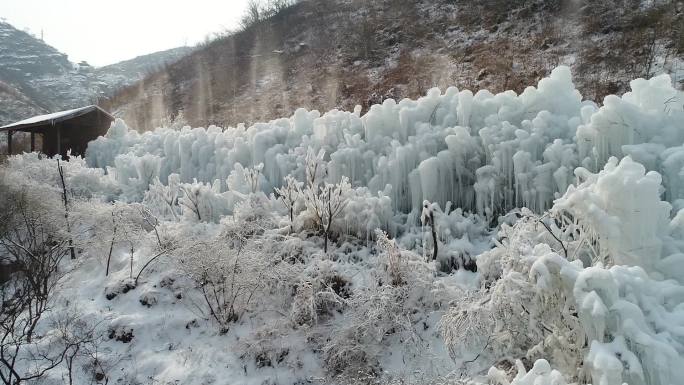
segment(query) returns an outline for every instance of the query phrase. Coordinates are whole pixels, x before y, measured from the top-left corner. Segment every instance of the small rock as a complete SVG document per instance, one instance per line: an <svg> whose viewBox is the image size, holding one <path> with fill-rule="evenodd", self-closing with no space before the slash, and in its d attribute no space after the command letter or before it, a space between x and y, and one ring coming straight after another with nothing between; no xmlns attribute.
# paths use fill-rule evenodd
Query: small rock
<svg viewBox="0 0 684 385"><path fill-rule="evenodd" d="M158 300L156 295L155 293L151 293L147 292L149 293L145 293L139 298L139 302L143 305L149 308L157 304Z"/></svg>
<svg viewBox="0 0 684 385"><path fill-rule="evenodd" d="M125 343L129 343L134 337L132 328L128 329L121 327L114 328L110 328L108 336L111 339Z"/></svg>

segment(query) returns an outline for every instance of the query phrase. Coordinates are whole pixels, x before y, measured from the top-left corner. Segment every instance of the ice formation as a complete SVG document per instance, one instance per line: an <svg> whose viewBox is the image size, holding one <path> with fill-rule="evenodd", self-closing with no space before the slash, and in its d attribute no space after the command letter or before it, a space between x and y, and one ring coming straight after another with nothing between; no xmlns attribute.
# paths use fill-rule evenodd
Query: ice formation
<svg viewBox="0 0 684 385"><path fill-rule="evenodd" d="M608 96L600 109L591 101L584 101L573 85L569 68L558 67L536 87L529 87L519 95L509 91L494 95L484 90L474 94L451 87L443 93L434 88L418 100L387 101L373 107L365 114L333 110L321 116L319 112L300 109L291 117L251 126L224 129L214 126L206 128L159 129L142 134L129 130L122 121L116 121L106 136L91 143L87 155L88 165L109 169L125 188L127 200L139 199L149 178L158 175L163 184L171 173L179 174L182 182L198 181L213 184L217 179L222 192L229 188L226 180L237 164L245 168L264 163L262 190L269 192L282 185L285 175L292 174L302 179L304 158L308 148L325 149L329 181L336 182L346 175L354 186L367 186L371 195L386 190L395 211L407 213L419 209L424 199L444 205L449 201L457 207L491 216L503 213L514 207L525 206L537 212L550 208L554 198L562 194L573 181L573 168L581 165L593 171L600 169L610 156L630 155L649 169L659 171L664 177L670 202L680 198L679 173L684 164L684 151L675 145L684 141L684 113L681 105L682 93L673 88L667 75L632 82L632 91L622 97Z"/></svg>
<svg viewBox="0 0 684 385"><path fill-rule="evenodd" d="M354 186L367 186L373 194L391 184L390 198L395 211L411 212L425 199L437 202L444 208L447 201L468 210L500 212L519 204L525 204L538 210L548 208L555 194L567 186L572 170L578 163L575 147L575 131L582 122L581 110L584 105L595 109L592 103L582 101L572 82L568 67L559 67L546 79L519 95L509 91L496 95L483 90L476 94L451 88L442 93L437 89L430 90L426 96L417 100L388 101L372 107L363 117L358 109L354 112L330 111L322 116L316 111L297 110L292 117L244 127L222 129L214 126L207 128L160 129L142 134L129 130L122 121L116 121L106 136L90 144L86 159L91 166L111 169L121 183L131 188L127 199L139 199L141 186L156 170L155 156L159 158L158 175L163 184L171 173L179 173L182 182L198 181L212 184L218 179L222 191L227 190L226 179L237 163L247 168L263 162L265 182L261 187L266 191L282 185L284 176L291 174L302 176L302 159L309 147L326 151L329 179L334 182L347 175ZM149 158L136 162L132 159L144 156Z"/></svg>
<svg viewBox="0 0 684 385"><path fill-rule="evenodd" d="M600 242L599 258L610 257L614 263L637 266L641 266L650 271L661 257L662 237L667 231L671 209L671 204L660 200L661 176L655 171L646 172L645 167L628 156L619 161L614 157L610 158L604 168L596 175L583 168L577 168L575 172L579 180L584 181L576 187L572 185L564 197L557 200L552 212L570 212L574 218L582 218L581 224L587 233L594 235Z"/></svg>
<svg viewBox="0 0 684 385"><path fill-rule="evenodd" d="M570 187L564 196L556 201L549 214L572 217L572 221L561 228L556 228L554 238L549 235L553 229L539 228L537 219L520 221L512 228L504 227L500 236L507 243L479 256L478 261L484 280L494 282L492 302L496 303L497 295L510 296L511 289L527 295L525 304L531 313L524 317L528 334L540 333L542 342L526 351L528 355L543 353L557 363L567 365L566 374L574 368L568 358L576 348L585 374L594 385L669 385L677 383L684 377L684 287L675 279L662 280L662 276L683 279L678 270L666 271L681 260L681 242L672 239L682 237L676 231L679 218L669 220L670 204L660 199L661 179L656 172L646 172L644 167L627 156L619 162L614 157L609 159L603 170L595 174L579 167L576 172L581 182L577 187ZM590 261L581 260L578 254L587 249L599 254ZM551 249L560 240L565 243L566 257ZM493 368L489 373L495 381L506 383L496 379L501 373ZM515 315L508 320L504 330L517 320ZM541 364L549 374L548 363L537 361L536 366ZM543 383L554 383L550 376ZM516 380L526 385L519 374ZM674 252L671 256L660 258L665 254Z"/></svg>

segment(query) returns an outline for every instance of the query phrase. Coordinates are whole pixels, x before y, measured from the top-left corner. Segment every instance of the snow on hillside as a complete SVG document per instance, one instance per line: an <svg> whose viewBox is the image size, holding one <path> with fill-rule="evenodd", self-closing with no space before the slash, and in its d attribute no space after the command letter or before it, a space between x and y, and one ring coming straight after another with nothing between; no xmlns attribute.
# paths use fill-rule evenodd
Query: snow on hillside
<svg viewBox="0 0 684 385"><path fill-rule="evenodd" d="M208 384L283 384L328 383L555 385L589 383L604 385L675 385L684 375L684 240L681 181L684 135L684 93L673 88L667 75L631 81L631 92L606 98L602 106L582 98L573 83L569 68L562 66L523 93L433 89L418 100L387 101L361 112L297 110L293 116L251 126L194 128L173 126L139 134L117 119L106 135L90 143L85 157L62 162L67 202L66 206L57 161L30 154L12 156L3 170L0 260L20 271L3 288L3 326L13 338L0 343L4 353L19 357L12 372L0 363L3 378L41 373L43 383ZM4 316L33 290L46 295L29 300L46 307L42 318ZM48 289L21 286L32 265L23 261L41 261ZM23 325L36 325L27 338Z"/></svg>

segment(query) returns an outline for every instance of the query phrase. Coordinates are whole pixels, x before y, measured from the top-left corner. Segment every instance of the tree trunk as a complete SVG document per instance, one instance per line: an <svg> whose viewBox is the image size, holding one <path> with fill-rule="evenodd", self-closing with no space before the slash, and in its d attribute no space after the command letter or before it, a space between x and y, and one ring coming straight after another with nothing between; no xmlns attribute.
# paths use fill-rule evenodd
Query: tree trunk
<svg viewBox="0 0 684 385"><path fill-rule="evenodd" d="M431 231L433 242L433 261L435 261L437 257L438 253L438 245L435 226L433 213L430 213L430 219Z"/></svg>
<svg viewBox="0 0 684 385"><path fill-rule="evenodd" d="M114 228L108 256L106 266L106 276L108 276L110 267L110 263L114 245L117 228L115 224Z"/></svg>
<svg viewBox="0 0 684 385"><path fill-rule="evenodd" d="M130 271L129 278L133 279L133 271L134 253L134 248L132 244L131 243L131 248L130 253L131 251L130 258Z"/></svg>
<svg viewBox="0 0 684 385"><path fill-rule="evenodd" d="M290 232L292 233L294 232L293 223L293 208L291 204L290 206L290 213L289 211L290 217Z"/></svg>
<svg viewBox="0 0 684 385"><path fill-rule="evenodd" d="M332 218L331 197L331 192L332 188L328 186L327 191L328 195L327 193L328 218L327 225L325 229L325 236L324 251L327 255L328 244L329 232L331 226Z"/></svg>

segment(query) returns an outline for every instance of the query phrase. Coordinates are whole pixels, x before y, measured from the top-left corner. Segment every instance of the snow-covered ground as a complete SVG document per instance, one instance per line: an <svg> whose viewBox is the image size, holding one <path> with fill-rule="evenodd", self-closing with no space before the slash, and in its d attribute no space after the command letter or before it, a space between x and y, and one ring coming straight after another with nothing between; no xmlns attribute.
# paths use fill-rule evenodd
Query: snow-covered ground
<svg viewBox="0 0 684 385"><path fill-rule="evenodd" d="M430 383L522 385L589 383L600 385L676 385L684 375L684 232L683 225L684 93L673 88L669 76L634 80L629 94L607 97L602 106L584 99L574 87L568 67L561 67L522 94L432 89L419 100L385 101L361 117L360 111L297 111L294 116L252 126L195 128L174 126L140 134L118 119L106 135L90 143L86 157L62 162L68 203L67 222L57 161L30 154L12 156L2 171L3 227L0 232L0 253L5 263L27 253L13 245L39 223L54 236L40 244L65 250L50 305L30 341L19 342L17 370L29 373L49 364L37 354L54 357L54 351L88 331L77 351L43 376L44 383L68 383L71 362L73 383L178 384ZM70 239L79 253L75 260L67 257L68 244L53 239ZM13 293L11 280L4 292Z"/></svg>

